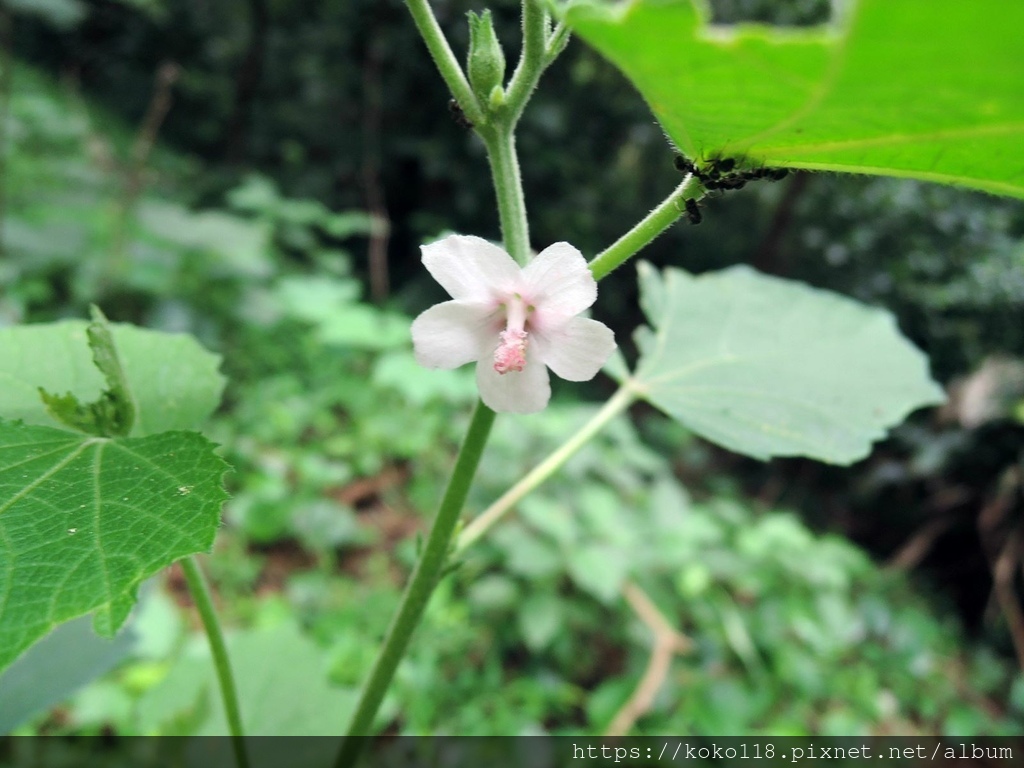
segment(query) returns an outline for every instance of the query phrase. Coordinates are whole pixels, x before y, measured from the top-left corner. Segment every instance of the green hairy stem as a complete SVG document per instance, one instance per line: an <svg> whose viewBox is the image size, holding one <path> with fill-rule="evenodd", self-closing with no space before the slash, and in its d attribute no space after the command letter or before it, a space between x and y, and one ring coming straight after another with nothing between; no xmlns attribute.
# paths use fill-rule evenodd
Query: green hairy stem
<svg viewBox="0 0 1024 768"><path fill-rule="evenodd" d="M180 563L188 588L199 613L203 626L208 638L222 696L226 717L231 735L237 768L248 768L249 762L244 741L244 734L235 683L225 642L207 582L194 558L184 558Z"/></svg>
<svg viewBox="0 0 1024 768"><path fill-rule="evenodd" d="M347 736L363 736L372 734L373 720L412 635L420 621L430 596L440 577L448 559L451 540L495 417L494 413L482 403L478 403L432 528L388 630L347 731ZM345 738L336 761L338 767L352 765L360 752L362 742L355 738Z"/></svg>

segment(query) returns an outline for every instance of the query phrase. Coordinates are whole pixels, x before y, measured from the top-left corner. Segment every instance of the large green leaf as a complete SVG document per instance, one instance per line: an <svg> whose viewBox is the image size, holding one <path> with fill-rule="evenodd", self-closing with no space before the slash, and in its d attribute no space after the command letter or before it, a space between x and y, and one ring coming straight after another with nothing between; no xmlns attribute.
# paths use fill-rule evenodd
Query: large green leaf
<svg viewBox="0 0 1024 768"><path fill-rule="evenodd" d="M742 266L696 277L676 268L657 273L649 264L640 263L642 306L653 329L641 328L636 335L641 355L632 383L646 399L704 437L732 450L759 458L801 455L844 465L866 456L872 443L917 407L944 401L943 392L929 377L926 357L901 336L890 313L804 284L766 276Z"/></svg>
<svg viewBox="0 0 1024 768"><path fill-rule="evenodd" d="M995 0L851 0L847 17L830 26L800 30L759 26L709 27L703 5L691 0L640 0L612 4L602 0L580 0L570 6L566 19L578 34L618 66L637 87L674 143L691 158L705 159L715 153L745 156L768 165L902 176L965 185L1001 194L1024 196L1024 54L1024 3Z"/></svg>
<svg viewBox="0 0 1024 768"><path fill-rule="evenodd" d="M121 625L133 603L138 583L181 557L210 550L218 526L220 506L226 497L221 480L228 465L214 453L214 445L195 432L167 432L142 438L108 439L15 422L0 421L0 670L12 662L21 652L62 622L96 610L95 627L109 635Z"/></svg>
<svg viewBox="0 0 1024 768"><path fill-rule="evenodd" d="M133 436L146 436L169 430L199 428L218 405L225 380L217 371L220 358L204 349L191 336L158 332L115 323L110 327L136 408ZM86 321L68 321L59 323L0 328L0 416L39 425L56 426L58 422L48 413L40 396L39 387L54 393L69 392L83 402L97 400L105 387L104 378L94 363L86 335Z"/></svg>
<svg viewBox="0 0 1024 768"><path fill-rule="evenodd" d="M0 676L0 735L6 735L16 726L66 699L77 690L105 673L122 661L130 654L137 639L130 627L113 638L98 637L91 629L89 619L83 617L61 625L25 653Z"/></svg>

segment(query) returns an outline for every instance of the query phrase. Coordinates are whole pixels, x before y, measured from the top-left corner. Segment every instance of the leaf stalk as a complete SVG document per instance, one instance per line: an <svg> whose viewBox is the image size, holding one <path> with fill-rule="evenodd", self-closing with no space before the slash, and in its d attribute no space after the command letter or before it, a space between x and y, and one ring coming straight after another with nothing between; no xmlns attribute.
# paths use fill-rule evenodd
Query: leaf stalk
<svg viewBox="0 0 1024 768"><path fill-rule="evenodd" d="M199 613L205 631L207 635L216 671L232 742L237 768L249 768L249 762L247 754L236 686L223 634L216 612L209 587L205 578L195 559L190 557L179 561L190 593Z"/></svg>
<svg viewBox="0 0 1024 768"><path fill-rule="evenodd" d="M682 205L690 197L700 198L703 194L694 194L701 186L698 179L690 173L673 191L673 192L636 225L588 263L595 280L601 280L636 254L670 227L686 211Z"/></svg>

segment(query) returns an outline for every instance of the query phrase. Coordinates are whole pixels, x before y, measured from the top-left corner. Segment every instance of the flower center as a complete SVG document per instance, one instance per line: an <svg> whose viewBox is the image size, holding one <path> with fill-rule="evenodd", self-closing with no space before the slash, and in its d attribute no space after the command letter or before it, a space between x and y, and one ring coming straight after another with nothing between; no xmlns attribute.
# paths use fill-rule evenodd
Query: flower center
<svg viewBox="0 0 1024 768"><path fill-rule="evenodd" d="M505 374L511 371L521 372L526 364L526 350L528 342L528 334L525 330L526 316L531 309L519 294L514 294L505 304L507 312L506 329L499 334L500 342L494 353L494 370L501 374Z"/></svg>

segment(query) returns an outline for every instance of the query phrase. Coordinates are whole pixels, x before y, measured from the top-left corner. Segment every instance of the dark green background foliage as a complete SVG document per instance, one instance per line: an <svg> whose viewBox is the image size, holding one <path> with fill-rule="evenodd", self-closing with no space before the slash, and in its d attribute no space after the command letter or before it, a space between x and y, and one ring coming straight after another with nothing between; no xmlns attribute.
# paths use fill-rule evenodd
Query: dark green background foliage
<svg viewBox="0 0 1024 768"><path fill-rule="evenodd" d="M10 95L0 324L82 316L94 301L114 320L194 333L223 357L230 384L211 435L235 468L217 555L208 560L228 621L241 627L241 654L271 653L298 624L315 645L310 662L336 685L323 696L350 694L370 661L476 395L467 370L427 377L415 366L407 339L408 318L444 295L419 265L418 245L448 231L499 236L483 146L448 115L448 96L398 0L60 1L48 15L19 2L9 32L18 61ZM759 464L710 447L642 406L614 424L446 579L384 708L402 732L504 733L602 730L628 696L648 659L648 633L616 595L625 577L637 580L693 640L640 732L1019 732L1024 703L1020 678L1011 688L1012 648L998 610L989 609L989 564L1021 517L1019 479L1024 433L1019 417L965 424L956 407L919 414L861 463L842 470L794 458ZM1024 204L915 182L802 173L704 201L702 226L676 225L643 253L646 260L698 272L743 263L890 308L944 385L977 371L990 356L1024 357ZM518 141L535 248L566 239L592 257L678 184L671 150L643 103L622 76L577 40L545 77L523 120ZM154 589L139 618L130 664L78 695L56 718L40 715L27 728L174 732L215 728L201 653L188 638L172 591ZM556 387L556 404L541 417L500 422L469 508L481 510L587 418L611 384L601 378L586 387ZM595 313L614 327L628 357L639 315L635 272L628 266L604 281ZM717 1L714 19L811 24L827 15L827 2ZM131 160L135 132L154 99L156 72L170 61L180 69L154 151L141 162ZM913 563L926 572L916 592L829 530L863 544L881 561L933 526L938 531ZM379 226L365 212L387 216L390 295L379 306L368 303L368 247ZM454 49L465 51L469 2L433 2ZM491 6L510 63L518 42L518 4L504 0ZM965 641L954 615L975 633Z"/></svg>

